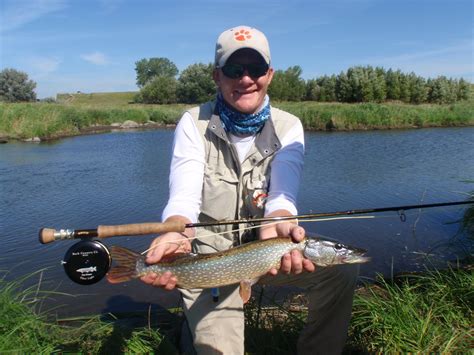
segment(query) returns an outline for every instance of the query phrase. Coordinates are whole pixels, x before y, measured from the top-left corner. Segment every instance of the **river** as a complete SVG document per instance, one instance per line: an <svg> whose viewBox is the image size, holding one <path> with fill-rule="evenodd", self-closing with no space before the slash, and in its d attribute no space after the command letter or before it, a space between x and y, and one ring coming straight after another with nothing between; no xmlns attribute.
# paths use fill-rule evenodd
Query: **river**
<svg viewBox="0 0 474 355"><path fill-rule="evenodd" d="M101 312L143 310L151 304L160 309L179 305L177 291L168 292L143 285L137 281L111 286L104 279L95 285L81 286L69 281L60 263L66 251L76 241L64 241L43 245L38 242L38 231L41 227L86 229L104 225L158 221L167 199L168 173L173 130L164 130L116 132L73 137L45 143L12 143L0 145L0 238L2 245L0 269L6 271L5 279L14 279L44 268L42 273L29 278L24 284L40 284L41 289L68 293L73 296L56 295L46 306L63 305L56 311L61 315L77 315ZM298 202L299 213L308 213L465 200L474 189L474 127L433 129L342 132L307 132L305 169ZM472 242L460 228L459 222L467 207L454 206L441 208L405 211L406 221L402 222L397 212L374 214L374 218L304 223L305 229L367 249L373 261L361 267L361 279L371 279L378 273L389 275L397 272L423 270L425 264L461 257L472 251ZM138 251L145 250L154 236L108 238L106 245L122 245Z"/></svg>

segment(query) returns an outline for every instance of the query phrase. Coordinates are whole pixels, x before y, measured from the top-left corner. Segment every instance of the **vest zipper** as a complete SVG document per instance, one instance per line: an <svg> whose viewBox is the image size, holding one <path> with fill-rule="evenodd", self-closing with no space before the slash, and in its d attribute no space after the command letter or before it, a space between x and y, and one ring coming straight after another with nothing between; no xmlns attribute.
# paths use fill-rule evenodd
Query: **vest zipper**
<svg viewBox="0 0 474 355"><path fill-rule="evenodd" d="M233 159L238 171L238 179L237 190L238 194L236 204L237 204L235 212L235 219L240 219L239 212L241 207L240 205L242 198L241 199L242 193L242 188L241 190L242 182L242 168L238 154L234 145L228 140L227 139L227 143L229 146ZM240 231L237 231L238 239L237 241L239 246L240 245L242 244L242 239L241 237L242 235ZM234 224L233 229L239 229L239 225L235 225ZM234 239L234 243L236 242Z"/></svg>

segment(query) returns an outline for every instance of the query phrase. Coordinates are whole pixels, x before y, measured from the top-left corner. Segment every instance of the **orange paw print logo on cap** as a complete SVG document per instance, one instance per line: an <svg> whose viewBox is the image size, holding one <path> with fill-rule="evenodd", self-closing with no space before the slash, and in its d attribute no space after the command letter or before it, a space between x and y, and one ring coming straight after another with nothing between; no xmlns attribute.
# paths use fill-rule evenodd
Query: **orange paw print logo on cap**
<svg viewBox="0 0 474 355"><path fill-rule="evenodd" d="M245 41L247 39L253 38L249 30L241 29L234 33L234 36L235 40L241 41Z"/></svg>

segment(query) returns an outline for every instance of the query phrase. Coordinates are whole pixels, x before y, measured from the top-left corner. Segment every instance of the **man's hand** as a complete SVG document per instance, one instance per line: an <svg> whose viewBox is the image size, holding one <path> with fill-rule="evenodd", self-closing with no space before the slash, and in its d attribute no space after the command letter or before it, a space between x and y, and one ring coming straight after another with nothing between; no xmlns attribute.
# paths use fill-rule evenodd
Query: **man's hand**
<svg viewBox="0 0 474 355"><path fill-rule="evenodd" d="M283 221L283 222L266 226L262 226L260 229L260 239L267 239L277 237L287 237L291 238L293 242L299 242L303 240L305 236L305 229L290 221ZM298 274L305 270L312 273L315 269L315 265L309 260L304 258L300 251L294 250L290 253L284 254L281 261L280 272L287 274L293 273L294 274ZM292 216L287 210L277 210L266 217L283 216ZM278 272L277 268L272 268L268 273L275 276Z"/></svg>
<svg viewBox="0 0 474 355"><path fill-rule="evenodd" d="M188 238L195 233L187 230L183 233L175 232L168 232L154 239L150 246L150 249L147 254L146 261L147 264L154 264L159 262L164 257L173 256L173 254L190 253L191 251L191 244ZM163 288L167 290L175 289L177 281L176 277L169 272L165 272L164 274L158 275L154 273L149 273L141 278L142 281L147 284ZM177 216L172 218L183 218ZM187 218L185 223L188 223Z"/></svg>

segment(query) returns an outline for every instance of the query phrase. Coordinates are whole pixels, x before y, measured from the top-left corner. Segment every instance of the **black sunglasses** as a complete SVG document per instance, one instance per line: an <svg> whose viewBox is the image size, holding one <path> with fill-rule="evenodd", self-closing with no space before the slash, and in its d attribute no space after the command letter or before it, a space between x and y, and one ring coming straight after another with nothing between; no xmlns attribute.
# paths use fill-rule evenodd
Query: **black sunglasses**
<svg viewBox="0 0 474 355"><path fill-rule="evenodd" d="M246 64L228 63L221 67L220 68L225 76L232 79L242 78L246 70L250 77L254 78L258 78L264 75L268 72L269 66L268 64L264 63L255 64L251 63L252 64Z"/></svg>

